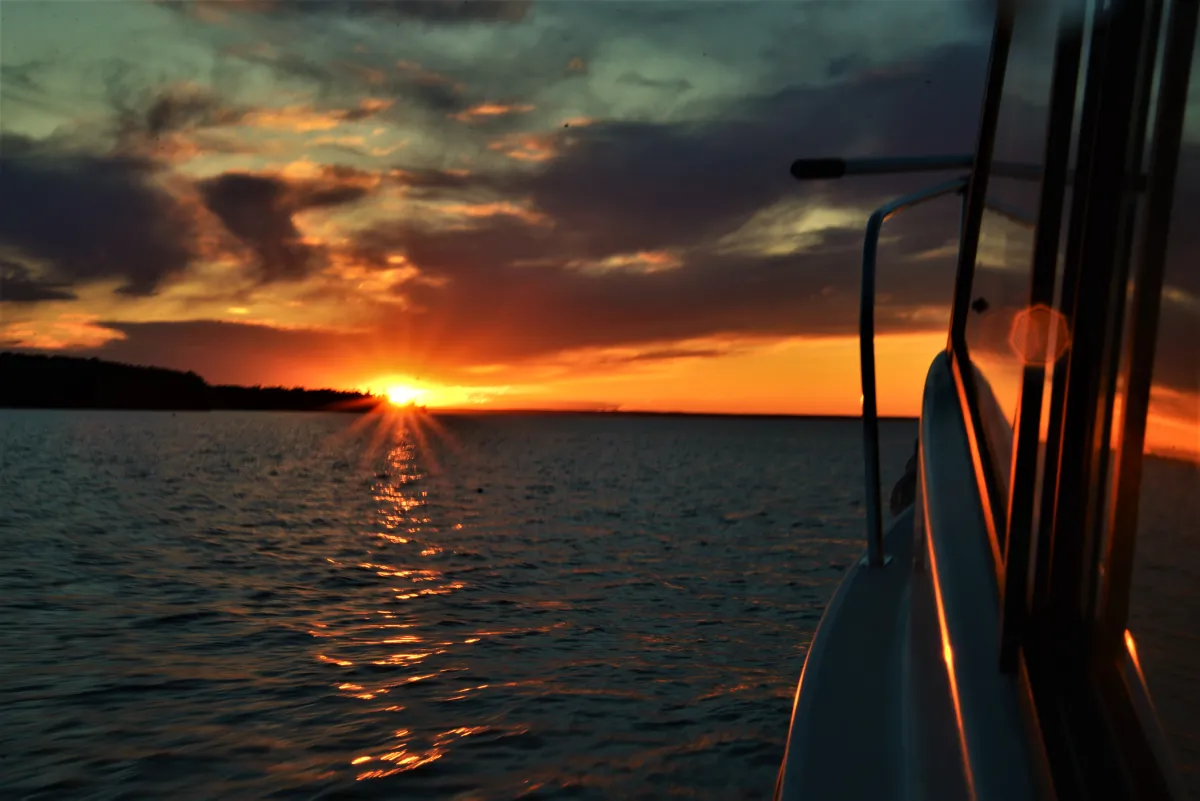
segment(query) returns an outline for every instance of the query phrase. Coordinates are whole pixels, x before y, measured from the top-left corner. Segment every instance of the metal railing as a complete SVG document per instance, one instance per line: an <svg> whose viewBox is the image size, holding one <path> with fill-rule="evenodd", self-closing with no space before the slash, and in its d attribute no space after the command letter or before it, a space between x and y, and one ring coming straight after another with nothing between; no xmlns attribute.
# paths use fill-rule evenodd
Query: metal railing
<svg viewBox="0 0 1200 801"><path fill-rule="evenodd" d="M868 552L867 558L869 567L881 567L884 563L882 540L882 518L880 496L879 433L876 390L874 332L875 283L878 242L883 223L901 210L947 195L960 192L966 187L968 179L964 176L903 196L880 207L869 217L864 238L859 323L861 375L863 398L863 428L867 497L866 501Z"/></svg>
<svg viewBox="0 0 1200 801"><path fill-rule="evenodd" d="M880 485L879 433L875 362L875 294L878 242L884 222L902 210L948 195L964 193L969 181L969 176L962 176L903 196L876 209L868 218L863 245L859 330L860 342L860 368L863 399L863 424L868 554L865 562L871 567L882 567L886 562L883 551L883 534ZM797 160L790 170L798 180L815 180L837 178L846 175L859 175L952 170L971 166L971 156L936 156L926 157L850 160L836 159ZM1010 206L989 199L987 208L1021 225L1033 226L1034 218ZM1040 175L1040 169L1027 165L1005 165L1013 177L1033 179Z"/></svg>

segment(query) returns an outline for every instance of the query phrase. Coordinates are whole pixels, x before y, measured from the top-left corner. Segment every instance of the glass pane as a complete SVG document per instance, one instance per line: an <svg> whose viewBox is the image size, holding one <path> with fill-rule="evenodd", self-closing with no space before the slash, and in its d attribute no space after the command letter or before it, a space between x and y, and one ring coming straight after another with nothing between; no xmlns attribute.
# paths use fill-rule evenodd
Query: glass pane
<svg viewBox="0 0 1200 801"><path fill-rule="evenodd" d="M984 214L972 290L972 304L966 327L967 347L974 366L984 429L981 433L1000 484L1001 504L1007 500L1009 470L1012 459L1012 430L1025 362L1033 351L1044 350L1044 338L1035 343L1030 333L1041 335L1049 310L1028 310L1034 239L1033 223L1037 215L1040 182L1001 177L994 172L989 180L988 207ZM998 121L993 168L1005 162L1040 166L1043 156L1059 15L1033 5L1033 13L1023 13L1017 18Z"/></svg>
<svg viewBox="0 0 1200 801"><path fill-rule="evenodd" d="M1189 103L1171 224L1146 437L1129 621L1132 639L1158 713L1193 799L1200 799L1200 659L1200 528L1195 521L1200 520L1200 366L1195 343L1200 340L1200 270L1195 269L1200 252L1200 231L1194 222L1200 217L1200 61L1192 61Z"/></svg>
<svg viewBox="0 0 1200 801"><path fill-rule="evenodd" d="M1003 490L1007 494L1012 444L1012 427L1024 364L1011 352L1011 327L1028 302L1033 241L1033 230L990 210L984 217L972 291L972 311L968 318L966 334L971 359L976 369L976 382L984 425L983 434ZM992 184L1013 183L1008 181L997 181Z"/></svg>

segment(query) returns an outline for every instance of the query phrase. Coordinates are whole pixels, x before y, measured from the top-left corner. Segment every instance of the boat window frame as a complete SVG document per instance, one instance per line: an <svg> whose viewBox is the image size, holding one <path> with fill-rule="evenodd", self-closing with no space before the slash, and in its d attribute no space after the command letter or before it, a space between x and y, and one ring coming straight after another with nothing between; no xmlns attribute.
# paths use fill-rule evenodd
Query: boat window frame
<svg viewBox="0 0 1200 801"><path fill-rule="evenodd" d="M1089 73L1089 92L1095 116L1086 145L1081 136L1079 175L1086 176L1087 188L1072 199L1072 218L1065 263L1061 310L1068 319L1073 343L1055 371L1064 375L1061 394L1051 397L1051 408L1058 410L1059 429L1051 428L1050 437L1058 445L1055 487L1046 486L1043 507L1049 519L1049 561L1037 564L1037 576L1043 591L1037 611L1059 618L1059 625L1075 628L1088 620L1098 572L1095 510L1104 491L1108 438L1104 430L1110 423L1115 380L1111 354L1113 338L1121 335L1134 229L1140 204L1128 176L1139 173L1145 141L1145 127L1164 0L1112 2L1094 32L1093 57L1100 56L1098 73Z"/></svg>
<svg viewBox="0 0 1200 801"><path fill-rule="evenodd" d="M1036 226L1034 236L1027 308L1054 306L1068 178L1073 171L1069 162L1075 116L1086 24L1085 14L1095 2L1072 0L1063 4L1058 24L1051 81ZM1012 674L1019 670L1019 652L1028 616L1029 561L1033 534L1033 519L1037 499L1040 435L1046 367L1043 362L1024 363L1014 423L1009 487L1005 504L1007 528L1004 558L1005 570L1001 586L1000 669Z"/></svg>
<svg viewBox="0 0 1200 801"><path fill-rule="evenodd" d="M1110 373L1104 399L1105 427L1098 432L1092 447L1104 449L1105 460L1100 467L1100 496L1090 510L1093 536L1104 546L1095 556L1099 580L1088 598L1092 636L1090 657L1118 702L1110 711L1111 725L1117 733L1140 732L1145 736L1123 746L1129 754L1131 772L1138 776L1162 777L1161 797L1183 798L1187 796L1166 738L1157 719L1132 637L1127 629L1140 496L1146 424L1157 343L1166 262L1187 101L1200 18L1200 0L1173 0L1166 16L1160 77L1156 101L1151 144L1142 146L1150 151L1142 224L1136 234L1136 263L1126 272L1119 299L1124 310L1124 290L1132 284L1128 325L1115 328L1108 366ZM1113 419L1113 404L1119 394L1124 394L1124 411L1119 422ZM1105 481L1109 459L1113 461L1112 482ZM1099 539L1107 529L1107 540Z"/></svg>
<svg viewBox="0 0 1200 801"><path fill-rule="evenodd" d="M1016 6L1003 0L998 10L977 150L966 201L948 348L995 560L1002 616L999 668L1028 678L1037 724L1059 745L1049 754L1060 792L1089 797L1124 787L1129 796L1170 799L1179 783L1135 657L1124 641L1135 531L1142 444L1169 217L1199 0L1167 0L1088 0L1093 10L1087 64L1082 64L1082 30L1074 40L1060 21L1030 286L1031 305L1053 299L1067 183L1074 177L1058 311L1068 320L1072 346L1053 367L1044 476L1039 488L1036 472L1045 377L1044 367L1024 370L1014 430L1013 479L1007 497L1001 499L985 438L965 331L999 107ZM1165 23L1176 62L1186 43L1187 57L1181 68L1165 54L1151 155L1151 173L1144 197L1137 197L1159 38ZM1120 449L1110 457L1118 369L1125 369L1125 392L1138 392L1120 423ZM1085 70L1075 170L1060 153L1071 145L1081 68ZM1136 236L1140 258L1126 341L1123 316ZM1148 207L1159 218L1135 230L1139 210ZM1120 485L1104 481L1112 457ZM1029 553L1036 518L1038 552ZM1101 554L1104 525L1112 532ZM1080 761L1099 769L1084 775Z"/></svg>
<svg viewBox="0 0 1200 801"><path fill-rule="evenodd" d="M1174 2L1164 49L1160 85L1149 160L1145 221L1138 245L1138 258L1130 302L1130 327L1117 386L1125 386L1124 412L1117 431L1113 493L1103 521L1111 531L1103 559L1106 583L1097 599L1097 621L1109 646L1123 641L1128 618L1133 562L1133 547L1137 529L1147 416L1157 340L1171 218L1192 62L1196 55L1196 33L1200 23L1200 2Z"/></svg>
<svg viewBox="0 0 1200 801"><path fill-rule="evenodd" d="M983 421L965 336L983 216L987 203L987 184L991 172L1000 107L1015 23L1015 4L1007 0L1001 0L997 7L973 165L964 195L958 257L951 311L950 329L946 349L964 419L969 448L988 536L997 586L1003 586L1004 578L1003 546L1006 525L1000 505L999 481L983 428Z"/></svg>

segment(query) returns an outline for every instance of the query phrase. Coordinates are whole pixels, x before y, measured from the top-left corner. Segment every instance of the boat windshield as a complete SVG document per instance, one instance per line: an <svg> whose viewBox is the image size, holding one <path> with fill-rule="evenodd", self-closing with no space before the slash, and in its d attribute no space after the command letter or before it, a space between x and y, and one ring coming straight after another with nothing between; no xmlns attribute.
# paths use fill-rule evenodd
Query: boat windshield
<svg viewBox="0 0 1200 801"><path fill-rule="evenodd" d="M1200 75L1193 49L1197 4L1185 2L1107 4L1019 4L1007 22L1008 48L987 186L962 337L953 347L963 367L979 459L994 518L1003 614L1002 664L1012 664L1019 646L1031 666L1034 693L1045 703L1061 690L1063 677L1095 670L1103 715L1122 722L1114 739L1134 749L1122 731L1145 730L1156 759L1176 762L1189 794L1200 799L1200 694L1191 678L1200 674L1200 642L1188 622L1200 619L1200 459L1200 370L1190 345L1200 337L1200 241L1194 221L1200 217ZM1080 737L1091 701L1069 702L1059 724L1044 718L1053 763L1055 738ZM1041 180L1016 180L999 165L1025 163Z"/></svg>
<svg viewBox="0 0 1200 801"><path fill-rule="evenodd" d="M1200 690L1195 679L1200 673L1200 639L1195 628L1200 615L1200 511L1200 373L1194 344L1200 340L1200 233L1195 224L1200 217L1200 59L1193 55L1190 84L1192 99L1185 122L1170 230L1166 244L1164 284L1157 331L1145 440L1127 628L1128 645L1137 658L1191 798L1200 800ZM1117 417L1119 423L1126 387L1119 386ZM1120 448L1120 428L1115 426L1113 447ZM1116 467L1110 467L1109 481L1120 479Z"/></svg>

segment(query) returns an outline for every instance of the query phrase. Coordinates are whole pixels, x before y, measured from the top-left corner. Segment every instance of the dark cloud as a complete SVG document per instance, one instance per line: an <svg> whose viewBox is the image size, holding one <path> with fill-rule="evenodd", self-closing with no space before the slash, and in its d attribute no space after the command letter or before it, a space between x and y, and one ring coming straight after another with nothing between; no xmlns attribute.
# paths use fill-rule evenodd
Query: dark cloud
<svg viewBox="0 0 1200 801"><path fill-rule="evenodd" d="M762 336L853 334L857 326L857 268L861 229L829 231L804 255L777 257L690 255L683 267L647 274L616 269L596 275L570 266L572 233L527 225L514 218L496 218L473 231L407 232L402 238L410 259L426 273L447 279L444 286L415 286L407 292L420 309L419 326L435 336L470 344L471 360L500 361L540 356L573 348L644 344L723 334ZM951 284L948 260L910 261L901 290L879 309L880 330L929 330L930 322L911 316L913 306L948 302ZM951 219L936 238L940 241L955 230ZM899 260L912 253L897 247L890 254Z"/></svg>
<svg viewBox="0 0 1200 801"><path fill-rule="evenodd" d="M244 0L240 4L222 3L221 8L235 8L239 6L258 13L295 16L300 15L330 15L372 17L394 21L413 20L442 24L481 22L514 22L524 19L532 5L532 0L271 0Z"/></svg>
<svg viewBox="0 0 1200 801"><path fill-rule="evenodd" d="M843 199L881 198L913 185L913 178L884 181L849 179L837 183L799 185L789 176L788 165L797 157L904 155L972 151L987 56L980 48L962 46L943 49L924 62L886 73L872 73L830 88L799 87L748 101L706 124L657 125L646 123L597 124L572 134L579 143L517 188L530 194L539 208L583 239L589 249L639 250L690 244L734 230L762 208L786 197L820 193Z"/></svg>
<svg viewBox="0 0 1200 801"><path fill-rule="evenodd" d="M851 335L856 329L856 272L846 266L857 262L856 251L846 251L841 242L857 236L857 231L829 237L833 244L818 244L805 258L711 259L672 271L643 275L621 272L593 275L559 267L498 268L480 249L468 249L470 265L446 263L449 284L411 292L414 307L399 326L377 320L374 335L342 334L215 322L147 323L103 323L125 335L86 355L195 370L209 380L254 383L295 381L297 376L343 371L348 375L378 372L391 359L402 358L396 366L441 380L471 381L461 368L480 363L518 363L583 347L642 346L722 333L750 337L796 335ZM907 315L913 303L928 301L926 287L941 286L947 303L950 291L947 264L917 263L904 285L914 287L883 304L878 317L884 330L928 330L929 323ZM652 345L644 353L587 363L594 366L720 355L727 349ZM492 243L522 237L516 222L490 225ZM544 252L510 247L507 253ZM449 235L437 243L444 246L454 239Z"/></svg>
<svg viewBox="0 0 1200 801"><path fill-rule="evenodd" d="M259 106L233 102L211 87L188 81L165 82L151 80L138 65L115 60L106 66L104 77L106 99L112 111L114 137L121 152L149 156L169 155L172 143L195 143L208 152L248 152L249 147L243 143L239 148L222 128L241 125L261 126L261 117L296 110L326 117L331 123L356 123L376 118L392 104L359 92L324 92L320 102L309 105L274 104ZM281 56L250 49L237 57L252 63L267 65L282 73L289 73L296 65ZM338 71L332 66L311 64L312 71L305 76L332 90Z"/></svg>
<svg viewBox="0 0 1200 801"><path fill-rule="evenodd" d="M228 231L254 251L258 258L259 275L264 282L304 278L319 261L320 249L305 243L292 218L303 210L345 205L365 197L371 190L360 180L364 175L348 168L330 168L322 180L290 182L280 176L243 173L226 173L198 184L205 206L217 216Z"/></svg>
<svg viewBox="0 0 1200 801"><path fill-rule="evenodd" d="M49 65L49 61L35 60L17 64L8 64L0 65L0 83L7 92L40 93L44 91L42 84L37 75Z"/></svg>
<svg viewBox="0 0 1200 801"><path fill-rule="evenodd" d="M515 217L495 217L468 230L432 231L403 227L378 229L362 239L364 247L379 251L403 249L420 269L447 279L446 285L410 289L430 326L471 344L475 358L500 360L542 355L576 347L642 344L714 335L851 335L856 333L860 227L826 230L813 248L789 257L712 256L712 244L774 201L810 196L820 205L855 204L864 208L939 178L852 179L799 186L787 175L787 166L795 156L866 156L969 152L973 146L986 54L972 47L941 50L926 61L889 73L871 73L841 82L836 91L799 88L748 102L725 120L702 125L607 124L584 129L544 170L515 177L430 173L423 180L449 188L498 188L527 197L556 224L550 227L528 224ZM952 199L910 212L888 224L887 234L900 240L883 248L877 323L880 332L940 329L947 323L936 314L948 304L954 257L917 258L956 238L957 200ZM668 248L685 255L683 268L648 274L616 270L599 275L573 268L578 261ZM1019 123L1040 118L1038 108L1013 100L1006 106L1007 146L1012 156L1037 159L1041 128ZM1020 308L1028 286L1019 279L1003 287L979 286L993 302L992 321ZM1180 352L1159 375L1171 386L1193 386L1196 362ZM1162 352L1176 348L1180 327L1196 318L1167 303ZM1006 323L987 335L992 349L1006 348ZM1198 204L1181 190L1180 207L1200 208Z"/></svg>
<svg viewBox="0 0 1200 801"><path fill-rule="evenodd" d="M977 48L956 46L893 74L873 73L846 80L833 91L804 87L746 101L718 120L703 124L610 123L562 132L560 155L539 171L500 175L430 172L405 174L400 180L435 191L478 189L529 199L554 225L529 224L515 216L494 216L468 229L428 230L406 225L385 226L361 236L358 244L366 254L402 251L424 272L447 283L407 288L429 330L444 330L439 336L469 343L473 360L501 360L538 356L573 348L659 342L721 334L760 336L855 333L861 227L824 230L806 252L784 257L714 255L714 244L781 199L810 197L817 205L868 204L930 181L930 177L799 185L789 176L788 165L797 156L868 156L971 151L987 54ZM928 330L943 325L913 311L948 303L952 258L906 260L904 278L890 299L880 298L880 331ZM902 233L900 244L889 246L888 258L902 260L936 248L956 236L955 200L942 207L915 212L888 226L891 234ZM580 269L580 264L655 250L681 254L683 267L646 274L631 270ZM937 78L936 92L925 82Z"/></svg>
<svg viewBox="0 0 1200 801"><path fill-rule="evenodd" d="M19 303L59 300L73 300L77 298L64 283L50 282L39 280L24 266L8 260L0 259L0 302Z"/></svg>
<svg viewBox="0 0 1200 801"><path fill-rule="evenodd" d="M244 112L223 104L216 95L209 90L190 86L168 87L150 101L144 111L134 112L140 123L148 135L157 136L165 133L195 128L235 124L244 116Z"/></svg>
<svg viewBox="0 0 1200 801"><path fill-rule="evenodd" d="M235 125L243 120L249 109L237 107L224 101L211 89L189 83L180 83L135 89L130 74L119 69L109 76L107 98L113 112L115 152L128 157L142 158L152 162L168 163L177 155L188 156L198 151L215 152L248 152L248 148L216 130L223 126Z"/></svg>
<svg viewBox="0 0 1200 801"><path fill-rule="evenodd" d="M663 344L724 333L741 337L856 334L861 223L822 231L804 252L783 257L720 253L712 246L768 206L785 199L811 200L816 207L854 206L865 210L889 197L939 179L935 176L797 184L788 173L789 162L800 156L872 156L967 152L973 149L987 48L965 45L940 49L922 60L877 70L851 57L829 63L830 86L799 86L742 101L699 123L602 123L561 131L554 140L557 157L536 168L491 174L411 169L393 175L418 195L457 200L527 199L552 225L528 224L515 215L465 219L474 224L452 230L426 229L404 219L358 236L353 246L370 264L402 251L434 282L401 285L413 305L398 316L422 339L439 343L437 362L464 365L543 357L580 347L643 346L635 361L716 354ZM218 323L117 325L127 338L104 346L103 356L197 369L212 381L278 380L260 375L263 363L298 376L321 362L345 363L370 343L364 338ZM230 173L200 183L203 202L232 234L256 254L263 281L304 278L323 263L322 249L303 243L293 217L304 209L341 207L371 192L359 174L332 171L318 181L298 182L267 174ZM956 237L956 206L953 198L938 208L913 212L888 224L881 278L877 326L882 333L943 328L935 312L949 303L953 258L915 258ZM468 104L457 84L419 68L392 70L382 84L371 83L369 55L359 71L294 55L247 55L328 87L402 94L442 118ZM496 18L498 5L323 3L249 7L277 27L279 16L353 14L444 22ZM202 92L181 89L127 106L142 132L161 135L218 124L239 113ZM683 267L644 274L631 269L585 270L579 266L612 256L662 250L679 255ZM530 65L502 75L520 84L493 96L529 97L524 85L559 77L569 55L589 53L573 44L553 54L554 71L534 76ZM1014 152L1036 154L1041 131L1020 121L1037 110L1013 105ZM0 181L0 242L17 227L8 214L8 180ZM76 218L70 218L47 247L71 248ZM625 82L684 92L686 79L669 86L630 72ZM125 166L145 182L153 169L145 161L123 159ZM232 352L256 374L233 375ZM1185 357L1173 368L1182 382L1194 360ZM43 252L25 248L27 255L58 264ZM144 212L152 222L170 202ZM1178 320L1195 320L1164 314L1164 331ZM473 93L483 89L465 78Z"/></svg>
<svg viewBox="0 0 1200 801"><path fill-rule="evenodd" d="M450 170L426 168L414 169L394 168L389 173L389 178L405 186L414 196L443 198L450 200L462 197L464 192L482 190L503 191L503 183L491 176L474 174L464 170ZM385 238L391 238L390 234Z"/></svg>
<svg viewBox="0 0 1200 801"><path fill-rule="evenodd" d="M420 68L398 69L392 58L380 59L379 54L355 55L362 63L334 59L322 60L310 58L307 54L275 49L234 47L225 49L224 56L270 69L282 78L299 80L312 84L317 96L327 102L351 96L367 95L394 98L397 102L391 107L393 111L417 109L433 112L438 115L448 115L465 109L471 101L465 96L463 84L444 75ZM349 121L363 119L376 113L366 113L360 108L357 114L345 117Z"/></svg>
<svg viewBox="0 0 1200 801"><path fill-rule="evenodd" d="M52 280L72 284L113 277L123 280L122 292L135 295L152 294L165 277L182 271L191 259L193 236L191 222L173 197L156 183L157 166L144 159L67 151L17 135L0 134L0 242L25 256L48 264Z"/></svg>
<svg viewBox="0 0 1200 801"><path fill-rule="evenodd" d="M404 96L409 97L421 106L436 112L451 114L461 111L467 107L468 103L460 86L452 83L401 79L394 88Z"/></svg>
<svg viewBox="0 0 1200 801"><path fill-rule="evenodd" d="M532 6L532 0L154 0L165 7L206 19L205 11L212 8L219 16L230 11L276 17L363 17L394 23L413 21L431 24L509 23L523 21Z"/></svg>

